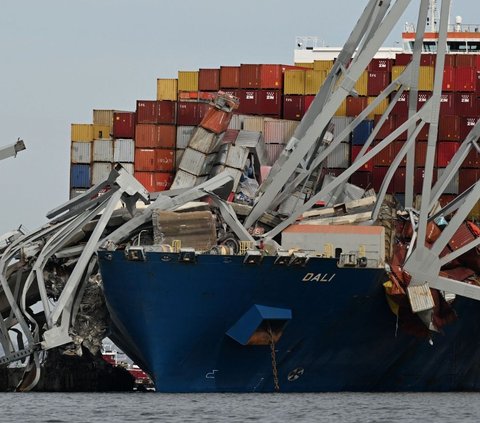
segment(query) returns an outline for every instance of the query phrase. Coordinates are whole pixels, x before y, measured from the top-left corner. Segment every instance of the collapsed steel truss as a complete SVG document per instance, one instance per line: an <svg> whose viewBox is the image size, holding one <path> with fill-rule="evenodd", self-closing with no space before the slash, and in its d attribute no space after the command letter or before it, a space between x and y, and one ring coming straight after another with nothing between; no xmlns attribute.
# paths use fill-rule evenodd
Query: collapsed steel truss
<svg viewBox="0 0 480 423"><path fill-rule="evenodd" d="M95 268L95 250L108 242L114 245L130 238L134 231L150 220L154 209L173 210L188 202L209 195L224 220L240 241L255 242L248 230L267 212L274 212L280 204L296 192L302 192L308 179L321 168L325 159L355 127L385 99L393 95L391 102L353 164L336 178L315 192L286 219L263 237L271 240L327 194L342 188L352 174L395 140L401 133L408 131L407 139L387 173L379 192L368 225L376 221L390 181L403 158L407 156L406 197L406 210L413 210L413 181L416 137L425 124L430 124L421 204L414 236L415 242L403 267L412 277L411 287L431 287L480 300L480 288L439 276L441 266L480 244L480 238L439 259L443 249L480 197L480 186L478 182L443 209L432 214L439 198L470 150L480 150L477 143L480 135L480 122L474 127L443 174L432 188L436 144L450 0L442 0L433 96L417 112L418 83L421 49L428 9L429 0L420 0L416 38L411 62L400 76L394 81L340 134L332 140L328 135L332 118L347 95L355 95L354 85L412 0L370 0L345 45L327 79L265 182L261 185L254 206L242 225L233 209L224 200L233 181L229 175L221 174L194 188L163 192L142 212L135 209L136 200L149 203L148 193L136 180L121 168L116 168L106 181L49 213L50 223L30 234L19 233L4 250L0 259L0 280L3 293L0 311L0 340L4 353L0 365L30 357L30 368L35 370L23 390L34 386L39 376L39 356L42 351L73 342L69 330L76 317L85 284ZM59 297L52 304L47 294L43 272L48 261L72 253L71 244L78 230L88 222L95 222L95 227L85 246L74 247L76 263ZM411 90L408 120L370 150L373 140L405 89ZM439 216L456 213L430 250L425 245L427 223ZM119 200L125 202L133 217L104 238L102 234ZM33 291L40 297L42 308L42 320L32 314L27 297ZM409 292L412 302L419 293L413 288ZM15 343L11 335L18 335Z"/></svg>

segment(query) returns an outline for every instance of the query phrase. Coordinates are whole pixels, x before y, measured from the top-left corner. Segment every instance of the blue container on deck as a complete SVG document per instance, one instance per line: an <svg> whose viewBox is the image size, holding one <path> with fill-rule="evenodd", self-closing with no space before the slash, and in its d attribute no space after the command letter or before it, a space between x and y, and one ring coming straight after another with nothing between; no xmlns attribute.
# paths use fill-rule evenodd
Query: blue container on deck
<svg viewBox="0 0 480 423"><path fill-rule="evenodd" d="M91 185L90 169L90 165L86 164L71 164L71 173L70 182L71 188L89 188Z"/></svg>
<svg viewBox="0 0 480 423"><path fill-rule="evenodd" d="M373 129L373 120L363 120L353 131L352 140L352 144L355 145L364 145L371 133Z"/></svg>

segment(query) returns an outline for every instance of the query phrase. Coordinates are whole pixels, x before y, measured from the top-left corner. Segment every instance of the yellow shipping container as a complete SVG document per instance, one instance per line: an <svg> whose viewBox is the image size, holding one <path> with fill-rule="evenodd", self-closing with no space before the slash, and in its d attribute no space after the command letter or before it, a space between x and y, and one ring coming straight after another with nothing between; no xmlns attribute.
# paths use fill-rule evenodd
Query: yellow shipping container
<svg viewBox="0 0 480 423"><path fill-rule="evenodd" d="M110 139L111 137L112 130L112 126L104 125L98 125L94 124L93 127L93 138L96 139Z"/></svg>
<svg viewBox="0 0 480 423"><path fill-rule="evenodd" d="M434 71L435 71L434 67L426 66L420 66L419 74L418 89L420 91L433 91L434 81Z"/></svg>
<svg viewBox="0 0 480 423"><path fill-rule="evenodd" d="M157 95L156 100L163 100L176 101L177 99L178 84L178 80L173 78L169 79L165 78L158 78L157 81Z"/></svg>
<svg viewBox="0 0 480 423"><path fill-rule="evenodd" d="M313 69L316 70L323 70L329 72L332 68L334 63L333 60L315 60L313 65Z"/></svg>
<svg viewBox="0 0 480 423"><path fill-rule="evenodd" d="M389 104L389 102L388 98L385 98L373 111L373 112L368 115L368 119L374 119L374 115L376 114L380 115L384 113L386 110ZM368 105L370 105L374 101L376 97L369 97L368 100Z"/></svg>
<svg viewBox="0 0 480 423"><path fill-rule="evenodd" d="M113 127L113 115L115 111L116 110L98 110L94 109L93 112L93 124L96 125L103 125Z"/></svg>
<svg viewBox="0 0 480 423"><path fill-rule="evenodd" d="M364 71L356 83L354 87L359 96L367 96L368 88L368 71Z"/></svg>
<svg viewBox="0 0 480 423"><path fill-rule="evenodd" d="M327 71L323 70L310 70L305 70L305 95L317 94L321 87L325 81L327 75Z"/></svg>
<svg viewBox="0 0 480 423"><path fill-rule="evenodd" d="M468 216L469 219L476 220L480 220L480 201L476 203Z"/></svg>
<svg viewBox="0 0 480 423"><path fill-rule="evenodd" d="M287 95L293 94L294 95L305 95L305 70L294 70L290 69L285 71L284 76L284 86L283 93Z"/></svg>
<svg viewBox="0 0 480 423"><path fill-rule="evenodd" d="M313 62L309 63L303 62L297 62L293 64L296 66L303 67L305 68L312 69L314 68L314 64Z"/></svg>
<svg viewBox="0 0 480 423"><path fill-rule="evenodd" d="M93 141L93 124L71 124L71 141L78 142L89 142Z"/></svg>
<svg viewBox="0 0 480 423"><path fill-rule="evenodd" d="M346 98L341 104L339 108L337 110L335 114L335 116L340 116L345 117L346 115L346 105L347 103Z"/></svg>
<svg viewBox="0 0 480 423"><path fill-rule="evenodd" d="M178 91L198 91L198 79L199 71L178 71Z"/></svg>

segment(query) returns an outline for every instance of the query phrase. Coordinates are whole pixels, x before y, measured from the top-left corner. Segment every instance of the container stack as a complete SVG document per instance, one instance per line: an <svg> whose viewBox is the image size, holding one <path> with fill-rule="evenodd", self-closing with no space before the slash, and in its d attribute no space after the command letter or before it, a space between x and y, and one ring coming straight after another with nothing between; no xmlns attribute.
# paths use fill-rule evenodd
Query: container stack
<svg viewBox="0 0 480 423"><path fill-rule="evenodd" d="M258 163L254 163L258 178L261 166L269 167L275 162L319 91L333 65L333 61L319 60L310 63L297 63L293 66L276 64L246 64L177 72L177 78L157 78L156 100L137 100L135 112L121 112L110 110L95 110L92 124L72 124L71 185L72 195L86 189L106 176L114 163L120 163L132 172L148 191L161 191L170 187L177 172L187 172L199 179L208 177L206 169L200 167L201 162L216 171L232 165L234 157L236 169L240 172L244 162L234 147L238 145L248 146L256 155ZM479 95L480 55L446 55L437 149L435 178L441 175L469 131L477 121L480 113ZM355 86L355 95L348 96L337 111L332 121L334 136L338 135L405 69L412 57L407 54L398 54L395 59L373 59ZM211 102L220 90L238 98L240 103L221 138L223 144L233 147L218 147L225 162L220 163L212 154L211 163L202 156L199 161L195 154L207 154L195 148L188 149L190 140L208 129L197 129L211 108ZM327 173L338 175L354 161L388 106L390 99L386 99L330 154L325 163ZM379 189L385 175L395 156L404 144L407 136L406 132L351 177L350 182L365 188ZM480 156L473 151L464 162L442 201L446 201L472 184L479 176ZM409 90L403 93L390 116L376 135L374 145L380 142L407 119L409 104ZM433 88L434 70L436 55L423 53L420 67L418 108L430 98ZM421 193L423 180L428 131L427 125L417 137L414 183L415 193ZM405 160L388 187L388 193L403 195L405 176ZM196 162L200 168L191 167Z"/></svg>
<svg viewBox="0 0 480 423"><path fill-rule="evenodd" d="M149 191L161 191L169 188L173 180L175 168L176 128L175 124L176 120L176 102L171 100L137 100L135 134L135 159L134 164L135 172L135 176L145 187Z"/></svg>

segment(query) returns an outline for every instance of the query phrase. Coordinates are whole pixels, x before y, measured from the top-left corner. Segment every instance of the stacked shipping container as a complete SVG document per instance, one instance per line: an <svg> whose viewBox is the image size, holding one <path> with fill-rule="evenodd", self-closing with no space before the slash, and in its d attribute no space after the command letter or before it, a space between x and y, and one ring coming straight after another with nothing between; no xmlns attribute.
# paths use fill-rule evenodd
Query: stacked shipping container
<svg viewBox="0 0 480 423"><path fill-rule="evenodd" d="M178 72L176 79L157 79L157 100L138 100L135 112L95 110L93 124L72 125L71 189L86 189L107 173L108 166L115 162L134 163L135 175L151 192L168 188L194 130L204 117L209 107L209 102L219 90L235 95L241 102L223 138L235 140L239 133L254 140L263 135L270 166L275 161L294 132L298 123L310 106L333 65L333 61L316 61L312 63L297 63L293 66L272 64L245 64ZM439 177L480 115L479 92L480 59L474 55L446 55L436 159ZM412 57L407 54L400 54L394 59L374 59L355 85L356 96L348 96L337 111L333 123L336 136L401 73ZM406 90L381 129L376 128L379 117L389 105L389 99L382 102L353 133L345 138L342 143L328 158L326 164L332 174L337 174L355 160L372 131L376 130L374 145L380 142L407 119L410 94ZM370 187L378 190L388 167L406 139L405 132L392 144L384 149L350 178L351 182L366 188ZM470 154L462 165L457 177L448 189L449 194L459 193L477 179L480 159L476 152ZM435 55L422 55L419 83L418 108L430 98L433 85ZM428 129L427 125L418 135L416 149L415 192L421 194ZM390 185L387 192L404 193L405 168L401 166Z"/></svg>

